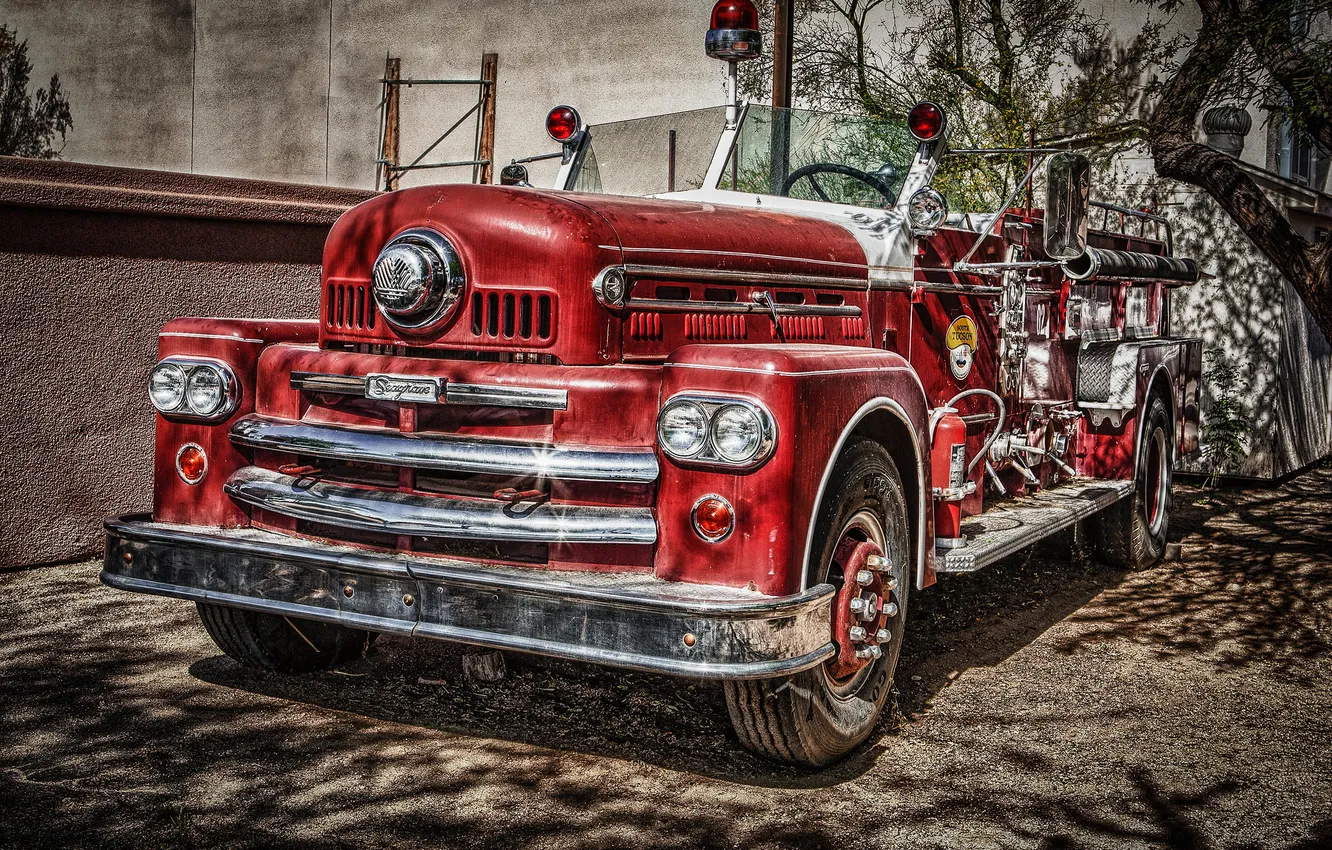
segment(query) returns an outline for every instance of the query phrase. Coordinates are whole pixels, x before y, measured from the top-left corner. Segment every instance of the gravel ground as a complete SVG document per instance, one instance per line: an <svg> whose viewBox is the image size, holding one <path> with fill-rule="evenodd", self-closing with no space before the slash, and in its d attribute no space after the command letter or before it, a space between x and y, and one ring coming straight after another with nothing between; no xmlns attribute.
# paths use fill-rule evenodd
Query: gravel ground
<svg viewBox="0 0 1332 850"><path fill-rule="evenodd" d="M1274 490L1177 490L1175 537L1181 557L1141 573L1113 572L1052 546L971 576L955 576L914 597L894 707L868 745L834 769L813 772L770 764L742 750L729 730L720 691L712 686L511 657L507 680L478 685L462 677L459 649L442 644L383 637L367 657L336 673L291 679L243 670L215 650L188 603L111 591L96 582L97 562L0 574L0 590L10 607L0 634L0 847L738 847L1311 848L1332 846L1332 626L1332 469L1321 468Z"/></svg>

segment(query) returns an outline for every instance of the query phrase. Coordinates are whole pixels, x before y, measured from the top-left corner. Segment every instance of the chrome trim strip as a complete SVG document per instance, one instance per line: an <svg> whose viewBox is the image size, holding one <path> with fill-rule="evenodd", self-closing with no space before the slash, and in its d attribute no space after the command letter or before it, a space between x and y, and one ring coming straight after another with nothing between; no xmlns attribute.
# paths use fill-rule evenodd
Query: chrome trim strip
<svg viewBox="0 0 1332 850"><path fill-rule="evenodd" d="M659 465L653 449L623 449L553 446L475 439L450 435L407 434L387 429L339 426L278 419L251 414L236 421L231 430L231 441L239 446L312 456L423 469L502 475L524 475L563 480L650 483L659 477Z"/></svg>
<svg viewBox="0 0 1332 850"><path fill-rule="evenodd" d="M793 596L771 597L734 588L657 580L649 575L549 571L420 556L386 554L347 546L323 544L260 530L189 527L152 523L146 515L108 518L103 583L121 589L213 603L379 631L447 639L650 672L709 679L769 678L815 667L836 651L829 639L833 587L824 584Z"/></svg>
<svg viewBox="0 0 1332 850"><path fill-rule="evenodd" d="M676 313L709 312L727 314L753 314L772 315L774 309L757 303L748 302L702 301L688 301L642 298L629 298L624 309ZM775 313L780 316L861 316L862 312L860 307L852 305L800 305L779 303L775 305ZM865 290L863 284L858 291Z"/></svg>
<svg viewBox="0 0 1332 850"><path fill-rule="evenodd" d="M569 407L567 390L497 385L466 384L449 382L445 388L445 400L451 404L498 406L534 409L565 410Z"/></svg>
<svg viewBox="0 0 1332 850"><path fill-rule="evenodd" d="M313 479L292 477L250 465L235 472L222 489L239 502L292 518L378 533L462 539L549 543L553 542L651 544L657 540L656 524L650 508L515 504L496 501L426 496L320 482Z"/></svg>
<svg viewBox="0 0 1332 850"><path fill-rule="evenodd" d="M500 385L453 383L435 378L445 384L441 401L456 404L512 407L533 409L568 410L568 390ZM292 388L302 392L345 394L367 397L369 377L396 377L383 375L365 376L326 374L294 371L289 378ZM402 375L403 378L425 379L429 376Z"/></svg>
<svg viewBox="0 0 1332 850"><path fill-rule="evenodd" d="M638 264L626 264L623 268L629 276L640 277L744 283L763 285L842 288L863 291L866 287L866 279L842 277L785 273L755 272Z"/></svg>

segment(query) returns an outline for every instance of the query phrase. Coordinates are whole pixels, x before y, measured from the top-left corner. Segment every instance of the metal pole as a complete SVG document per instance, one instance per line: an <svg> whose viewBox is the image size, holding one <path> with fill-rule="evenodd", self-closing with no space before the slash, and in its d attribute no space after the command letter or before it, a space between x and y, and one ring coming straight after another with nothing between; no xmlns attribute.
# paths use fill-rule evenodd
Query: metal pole
<svg viewBox="0 0 1332 850"><path fill-rule="evenodd" d="M776 5L774 38L773 95L773 108L787 108L791 106L794 12L794 0L777 0Z"/></svg>
<svg viewBox="0 0 1332 850"><path fill-rule="evenodd" d="M479 167L475 182L486 184L493 182L493 164L494 157L496 88L498 57L496 53L485 53L483 57L481 73L482 79L492 81L489 85L482 84L481 91L483 99L479 121L480 125L479 140L475 158L487 162Z"/></svg>
<svg viewBox="0 0 1332 850"><path fill-rule="evenodd" d="M397 190L401 173L394 169L399 163L399 113L400 87L390 82L400 79L400 58L388 58L386 62L385 80L391 81L387 83L383 141L380 158L385 162L383 187L385 191Z"/></svg>

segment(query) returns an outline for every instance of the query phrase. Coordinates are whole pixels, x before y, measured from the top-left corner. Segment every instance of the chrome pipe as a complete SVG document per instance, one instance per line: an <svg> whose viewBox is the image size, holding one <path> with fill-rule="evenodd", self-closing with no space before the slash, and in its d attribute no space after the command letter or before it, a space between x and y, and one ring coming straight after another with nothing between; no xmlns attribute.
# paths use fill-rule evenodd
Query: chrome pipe
<svg viewBox="0 0 1332 850"><path fill-rule="evenodd" d="M259 415L250 415L241 418L231 427L231 442L240 446L324 458L424 469L483 474L510 475L566 480L650 483L659 477L659 466L654 450L548 446L525 443L485 440L449 435L407 434L394 430L288 421Z"/></svg>
<svg viewBox="0 0 1332 850"><path fill-rule="evenodd" d="M252 466L240 469L223 485L224 492L244 504L291 518L375 533L460 539L544 543L609 543L650 544L656 542L656 525L650 508L577 506L544 503L533 505L484 500L427 496L328 483L309 478L294 477Z"/></svg>

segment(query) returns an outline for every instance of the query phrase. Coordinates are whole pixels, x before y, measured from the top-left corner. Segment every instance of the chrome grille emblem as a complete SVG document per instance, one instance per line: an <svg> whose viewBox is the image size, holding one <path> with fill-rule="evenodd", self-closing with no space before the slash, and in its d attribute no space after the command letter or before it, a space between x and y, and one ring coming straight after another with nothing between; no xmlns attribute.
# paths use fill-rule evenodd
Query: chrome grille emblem
<svg viewBox="0 0 1332 850"><path fill-rule="evenodd" d="M380 311L390 323L401 329L420 330L434 327L444 322L455 309L464 288L462 261L450 242L437 232L422 227L401 234L386 245L376 260L372 273L372 294Z"/></svg>

